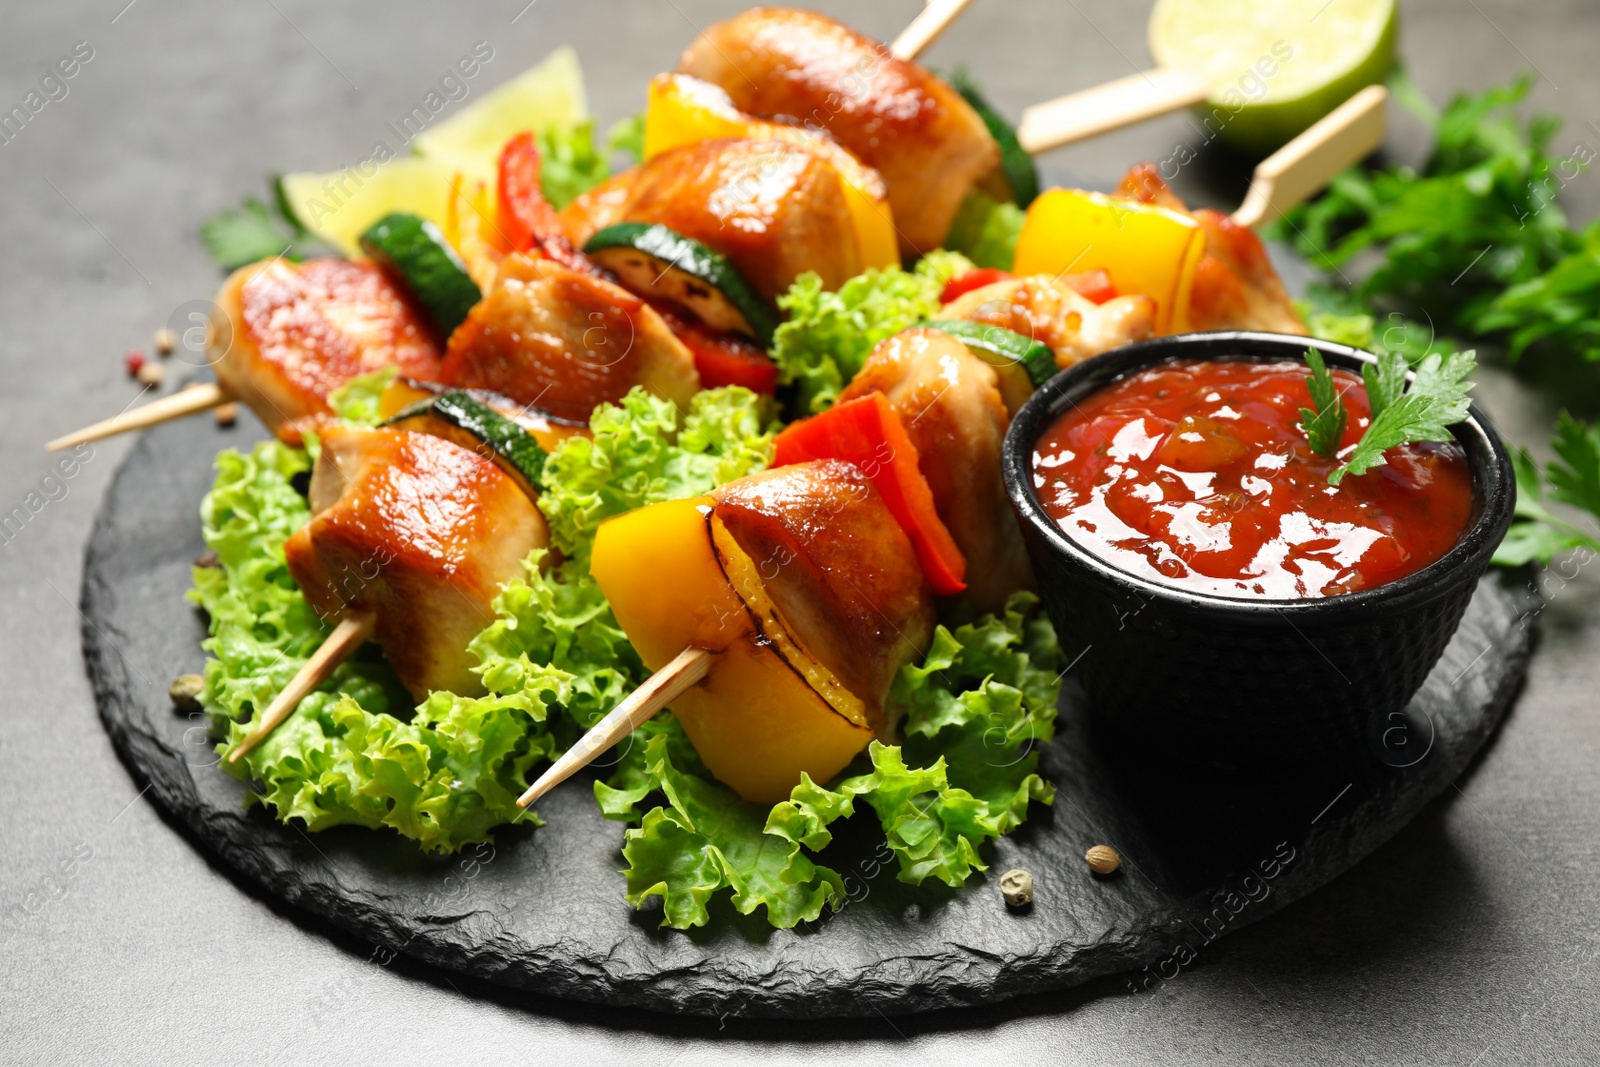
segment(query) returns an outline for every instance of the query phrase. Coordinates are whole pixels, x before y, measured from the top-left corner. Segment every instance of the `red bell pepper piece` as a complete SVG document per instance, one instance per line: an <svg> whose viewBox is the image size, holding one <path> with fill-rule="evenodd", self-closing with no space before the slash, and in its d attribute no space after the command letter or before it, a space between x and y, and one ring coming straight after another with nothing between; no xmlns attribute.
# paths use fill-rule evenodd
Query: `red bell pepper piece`
<svg viewBox="0 0 1600 1067"><path fill-rule="evenodd" d="M652 304L674 334L692 353L702 389L724 386L741 386L757 393L771 395L775 392L778 378L778 368L763 349L754 343L735 334L714 330L664 304Z"/></svg>
<svg viewBox="0 0 1600 1067"><path fill-rule="evenodd" d="M964 294L1013 277L1012 273L996 268L976 268L947 282L940 296L940 303L949 303Z"/></svg>
<svg viewBox="0 0 1600 1067"><path fill-rule="evenodd" d="M1109 275L1103 268L1090 271L1065 275L1061 280L1067 285L1082 296L1096 304L1103 304L1119 295L1112 282Z"/></svg>
<svg viewBox="0 0 1600 1067"><path fill-rule="evenodd" d="M776 437L773 467L821 459L839 459L853 464L867 475L910 540L933 592L944 597L965 590L966 559L936 511L931 490L918 465L918 454L896 412L882 393L875 392L835 406L819 415L793 423Z"/></svg>
<svg viewBox="0 0 1600 1067"><path fill-rule="evenodd" d="M556 211L543 194L540 179L542 163L535 136L532 132L523 132L512 137L503 147L499 162L497 190L497 225L511 252L525 252L537 249L544 256L576 271L611 280L609 276L578 250L567 235Z"/></svg>
<svg viewBox="0 0 1600 1067"><path fill-rule="evenodd" d="M545 198L540 184L541 158L533 132L523 132L512 137L504 146L499 161L498 184L498 226L513 251L528 251L535 247L540 238L563 234L556 211Z"/></svg>

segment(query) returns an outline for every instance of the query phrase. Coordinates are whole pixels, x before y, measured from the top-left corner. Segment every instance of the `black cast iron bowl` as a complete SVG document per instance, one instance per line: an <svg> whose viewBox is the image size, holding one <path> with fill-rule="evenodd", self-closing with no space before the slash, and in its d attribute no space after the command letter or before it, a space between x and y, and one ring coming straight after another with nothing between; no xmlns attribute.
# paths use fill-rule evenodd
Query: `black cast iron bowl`
<svg viewBox="0 0 1600 1067"><path fill-rule="evenodd" d="M1017 412L1004 441L1003 470L1011 502L1018 515L1045 605L1073 671L1091 699L1097 724L1186 761L1230 763L1249 752L1315 753L1346 749L1410 700L1440 658L1512 518L1516 487L1510 460L1497 434L1477 407L1452 431L1465 452L1474 485L1474 515L1456 547L1428 567L1391 583L1327 598L1298 600L1228 598L1164 585L1120 570L1070 540L1045 512L1034 489L1032 458L1036 440L1070 405L1126 375L1175 359L1302 359L1308 346L1318 349L1329 365L1358 370L1376 357L1348 346L1301 337L1257 332L1219 332L1166 337L1123 347L1071 367L1044 384Z"/></svg>

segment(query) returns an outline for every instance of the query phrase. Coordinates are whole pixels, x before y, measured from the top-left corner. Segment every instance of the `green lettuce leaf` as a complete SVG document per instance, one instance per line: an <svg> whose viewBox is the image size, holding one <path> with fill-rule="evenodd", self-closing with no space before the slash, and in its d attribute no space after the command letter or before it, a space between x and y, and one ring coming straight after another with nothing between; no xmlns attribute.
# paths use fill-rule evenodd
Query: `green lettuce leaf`
<svg viewBox="0 0 1600 1067"><path fill-rule="evenodd" d="M619 120L607 131L606 145L608 152L621 158L625 166L634 166L643 161L644 135L644 115L642 112Z"/></svg>
<svg viewBox="0 0 1600 1067"><path fill-rule="evenodd" d="M348 422L363 426L376 426L381 420L379 406L382 393L398 374L398 368L392 365L364 375L357 376L330 392L328 399L331 408L338 417Z"/></svg>
<svg viewBox="0 0 1600 1067"><path fill-rule="evenodd" d="M810 272L802 275L776 301L790 316L775 332L772 355L780 370L780 383L795 387L797 414L815 414L830 407L848 380L860 369L874 345L924 319L937 317L940 293L949 278L972 268L971 261L954 252L930 253L911 272L895 267L870 270L844 283L837 291L823 291L820 276Z"/></svg>
<svg viewBox="0 0 1600 1067"><path fill-rule="evenodd" d="M596 144L594 119L586 119L570 127L554 127L537 131L536 138L541 159L540 186L546 199L559 210L581 194L609 177L611 172L605 153Z"/></svg>
<svg viewBox="0 0 1600 1067"><path fill-rule="evenodd" d="M767 812L760 806L742 802L730 789L704 776L683 772L673 765L669 737L659 734L646 741L643 768L653 786L664 792L668 805L645 812L638 828L627 831L622 852L628 863L626 899L637 907L653 896L663 897L664 926L680 929L703 925L709 920L708 903L723 888L731 889L731 903L743 915L764 907L770 924L781 929L818 918L824 906L838 907L844 896L840 875L806 857L796 843L762 831Z"/></svg>
<svg viewBox="0 0 1600 1067"><path fill-rule="evenodd" d="M747 389L730 387L702 391L693 397L686 412L636 387L617 404L598 407L591 420L593 438L568 438L548 457L544 470L546 488L538 503L549 524L553 543L585 572L594 534L603 519L651 503L697 495L768 465L775 431L767 402Z"/></svg>

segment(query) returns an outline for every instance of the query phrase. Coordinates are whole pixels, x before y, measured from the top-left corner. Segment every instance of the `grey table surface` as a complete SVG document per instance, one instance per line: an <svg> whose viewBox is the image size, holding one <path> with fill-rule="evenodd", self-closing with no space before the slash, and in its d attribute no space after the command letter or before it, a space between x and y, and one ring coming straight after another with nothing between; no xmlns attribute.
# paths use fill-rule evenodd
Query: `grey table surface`
<svg viewBox="0 0 1600 1067"><path fill-rule="evenodd" d="M81 555L96 505L129 443L102 443L0 553L0 1060L15 1062L426 1062L818 1062L1323 1063L1590 1063L1600 1060L1600 718L1600 633L1594 567L1546 572L1541 646L1514 714L1484 757L1449 793L1379 853L1311 898L1208 948L1204 958L1153 992L1130 996L1115 980L983 1011L850 1022L703 1021L533 1001L404 964L373 962L370 947L334 938L243 889L193 849L143 798L99 727L79 648ZM478 40L495 49L478 87L503 80L566 41L586 58L592 109L605 120L637 110L645 83L703 26L738 9L737 0L502 0L469 6L252 0L228 5L137 0L21 4L0 9L0 101L9 109L82 40L94 56L1 152L0 332L0 512L24 501L52 470L39 444L134 400L120 360L188 300L208 296L219 279L195 239L198 220L261 187L264 173L353 163ZM1416 0L1404 3L1403 52L1419 85L1436 99L1536 70L1533 104L1567 119L1556 145L1600 145L1600 6L1526 0ZM928 60L976 70L1006 111L1146 66L1145 4L1102 0L981 0ZM1200 140L1186 119L1173 116L1049 156L1045 171L1109 187L1125 166ZM1563 399L1488 370L1480 394L1507 437L1538 447ZM1220 206L1239 193L1238 175L1209 153L1179 176L1180 192ZM865 30L888 37L917 10L913 0L824 4ZM1600 178L1585 174L1564 195L1575 220L1600 212ZM1400 159L1424 148L1419 128L1397 118L1388 147Z"/></svg>

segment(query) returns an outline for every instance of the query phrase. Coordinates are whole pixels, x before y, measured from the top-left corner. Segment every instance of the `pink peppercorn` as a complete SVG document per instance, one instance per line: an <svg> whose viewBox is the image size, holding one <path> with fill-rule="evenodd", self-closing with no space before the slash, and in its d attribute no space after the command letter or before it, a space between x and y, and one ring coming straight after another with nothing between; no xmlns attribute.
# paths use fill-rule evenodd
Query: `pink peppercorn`
<svg viewBox="0 0 1600 1067"><path fill-rule="evenodd" d="M127 374L131 377L136 377L146 361L144 354L139 349L131 349L126 352L124 359Z"/></svg>

